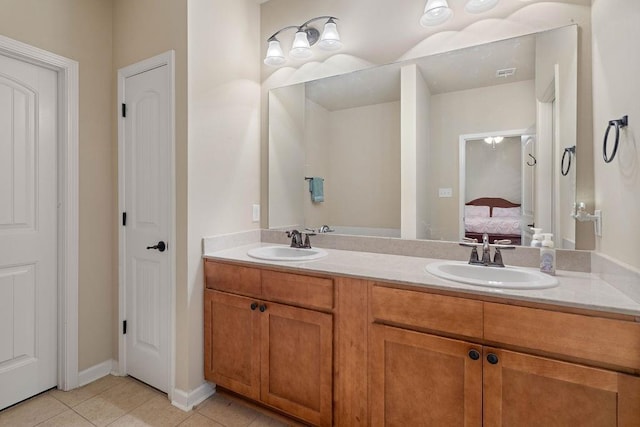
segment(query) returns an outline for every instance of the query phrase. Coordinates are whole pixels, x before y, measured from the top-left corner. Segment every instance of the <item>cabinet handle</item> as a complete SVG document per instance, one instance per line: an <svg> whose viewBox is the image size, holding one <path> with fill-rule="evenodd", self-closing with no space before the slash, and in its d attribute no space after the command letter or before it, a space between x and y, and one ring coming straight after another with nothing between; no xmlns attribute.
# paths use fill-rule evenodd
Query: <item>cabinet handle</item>
<svg viewBox="0 0 640 427"><path fill-rule="evenodd" d="M267 308L266 304L263 304L262 306L261 304L259 308L260 312L265 312Z"/></svg>
<svg viewBox="0 0 640 427"><path fill-rule="evenodd" d="M254 311L258 306L259 305L255 302L253 302L250 306L251 310Z"/></svg>
<svg viewBox="0 0 640 427"><path fill-rule="evenodd" d="M493 354L494 353L489 353L487 356L487 361L491 364L497 364L499 360L497 355Z"/></svg>
<svg viewBox="0 0 640 427"><path fill-rule="evenodd" d="M473 349L471 349L470 351L469 349L468 356L473 360L477 360L480 358L480 354L477 350Z"/></svg>

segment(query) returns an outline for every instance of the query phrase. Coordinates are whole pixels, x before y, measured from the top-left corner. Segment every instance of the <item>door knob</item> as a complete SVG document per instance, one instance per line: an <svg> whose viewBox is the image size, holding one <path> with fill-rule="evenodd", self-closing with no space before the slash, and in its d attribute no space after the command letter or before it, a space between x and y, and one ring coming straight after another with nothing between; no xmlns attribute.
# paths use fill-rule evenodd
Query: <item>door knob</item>
<svg viewBox="0 0 640 427"><path fill-rule="evenodd" d="M153 246L149 246L145 249L151 250L149 249L154 249L159 251L160 252L164 252L167 248L167 246L164 241L160 241L155 245Z"/></svg>
<svg viewBox="0 0 640 427"><path fill-rule="evenodd" d="M473 349L471 349L470 351L469 349L468 356L473 360L477 360L480 358L480 354L477 350Z"/></svg>
<svg viewBox="0 0 640 427"><path fill-rule="evenodd" d="M491 364L497 364L499 360L497 355L493 354L494 353L489 353L487 356L487 361Z"/></svg>

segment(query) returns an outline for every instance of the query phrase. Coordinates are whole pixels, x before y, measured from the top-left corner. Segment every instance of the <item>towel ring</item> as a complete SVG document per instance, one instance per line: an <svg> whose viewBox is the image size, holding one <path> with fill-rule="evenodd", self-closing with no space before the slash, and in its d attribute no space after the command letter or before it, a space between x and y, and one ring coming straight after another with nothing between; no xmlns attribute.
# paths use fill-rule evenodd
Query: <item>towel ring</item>
<svg viewBox="0 0 640 427"><path fill-rule="evenodd" d="M561 173L563 176L567 176L570 170L571 166L571 162L573 155L575 155L576 148L575 144L574 146L565 148L564 151L561 162ZM566 171L565 168L565 159L567 156L568 153L568 162L566 165Z"/></svg>
<svg viewBox="0 0 640 427"><path fill-rule="evenodd" d="M603 147L603 158L606 163L610 163L615 157L617 152L619 142L620 130L628 125L628 116L626 115L620 119L614 120L609 121L607 129L604 136ZM609 133L612 127L615 127L615 140L612 153L610 157L607 156L607 152L608 140Z"/></svg>

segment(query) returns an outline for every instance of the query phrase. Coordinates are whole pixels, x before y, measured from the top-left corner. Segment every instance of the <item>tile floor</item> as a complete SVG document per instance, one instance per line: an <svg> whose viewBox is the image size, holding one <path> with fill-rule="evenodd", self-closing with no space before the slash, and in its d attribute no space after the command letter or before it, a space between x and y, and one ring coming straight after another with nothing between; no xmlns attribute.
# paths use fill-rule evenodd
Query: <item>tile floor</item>
<svg viewBox="0 0 640 427"><path fill-rule="evenodd" d="M34 426L53 427L131 426L135 427L154 426L206 427L275 427L299 425L299 424L257 406L252 405L222 392L218 392L189 412L184 412L172 405L164 394L130 377L116 377L110 375L68 393L53 389L0 412L0 427L30 427Z"/></svg>

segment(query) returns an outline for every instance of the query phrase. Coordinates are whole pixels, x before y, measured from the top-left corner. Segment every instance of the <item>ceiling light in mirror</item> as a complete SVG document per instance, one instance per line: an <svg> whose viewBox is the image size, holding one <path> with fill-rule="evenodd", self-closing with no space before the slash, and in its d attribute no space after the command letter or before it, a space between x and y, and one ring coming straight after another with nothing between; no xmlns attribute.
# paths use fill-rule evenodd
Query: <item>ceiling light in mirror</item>
<svg viewBox="0 0 640 427"><path fill-rule="evenodd" d="M450 9L446 0L428 0L425 6L424 13L420 20L420 24L425 27L438 25L443 23L453 16L453 11Z"/></svg>
<svg viewBox="0 0 640 427"><path fill-rule="evenodd" d="M481 13L489 10L493 8L498 4L498 0L468 0L465 6L465 11L468 13Z"/></svg>

